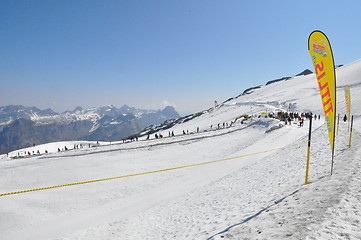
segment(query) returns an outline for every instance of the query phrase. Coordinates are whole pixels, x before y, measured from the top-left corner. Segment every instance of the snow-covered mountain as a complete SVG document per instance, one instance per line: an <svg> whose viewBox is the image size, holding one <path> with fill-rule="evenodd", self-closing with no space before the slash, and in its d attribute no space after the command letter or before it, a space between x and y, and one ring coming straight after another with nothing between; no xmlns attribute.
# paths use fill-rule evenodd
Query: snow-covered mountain
<svg viewBox="0 0 361 240"><path fill-rule="evenodd" d="M112 105L105 106L103 107L84 109L79 106L72 111L66 111L62 113L57 113L50 109L41 110L35 107L26 107L19 105L10 105L8 106L0 107L0 125L6 125L18 119L22 118L34 121L38 125L42 124L59 123L63 124L75 121L79 121L86 120L95 122L104 116L116 117L120 115L132 114L140 119L145 118L149 118L148 115L157 115L149 121L153 124L161 123L164 119L177 118L180 116L173 107L169 106L166 107L162 110L153 110L139 109L125 105L119 108Z"/></svg>
<svg viewBox="0 0 361 240"><path fill-rule="evenodd" d="M228 99L217 108L208 110L153 128L136 142L85 143L88 147L66 151L51 151L70 143L61 142L14 151L0 161L0 231L3 239L60 239L64 240L127 239L214 239L361 239L361 177L360 173L361 135L361 78L361 60L337 68L337 114L345 115L344 86L349 85L351 89L351 110L354 120L352 147L348 148L349 138L348 123L341 120L335 146L334 173L330 176L331 156L327 130L323 117L323 110L316 79L314 74L292 77L247 90L238 96ZM309 119L302 128L296 120L286 125L277 119L267 117L280 111L309 112L322 116L313 121L310 157L309 185L304 185ZM41 151L41 155L15 158L21 153ZM146 141L147 133L152 136ZM155 134L165 136L155 138ZM175 135L168 138L170 132Z"/></svg>
<svg viewBox="0 0 361 240"><path fill-rule="evenodd" d="M50 109L41 110L35 107L26 107L19 105L10 105L8 106L0 107L0 127L4 125L5 125L9 124L17 119L23 118L33 120L31 119L53 118L57 116L59 114Z"/></svg>
<svg viewBox="0 0 361 240"><path fill-rule="evenodd" d="M124 105L121 109L111 105L98 108L83 109L79 106L72 111L68 111L59 114L50 109L42 110L35 107L30 108L18 105L0 107L0 153L2 153L36 144L36 145L48 142L72 140L82 140L115 141L137 133L145 127L154 124L159 124L166 120L177 118L180 116L172 106L165 107L163 110L150 110L138 109Z"/></svg>

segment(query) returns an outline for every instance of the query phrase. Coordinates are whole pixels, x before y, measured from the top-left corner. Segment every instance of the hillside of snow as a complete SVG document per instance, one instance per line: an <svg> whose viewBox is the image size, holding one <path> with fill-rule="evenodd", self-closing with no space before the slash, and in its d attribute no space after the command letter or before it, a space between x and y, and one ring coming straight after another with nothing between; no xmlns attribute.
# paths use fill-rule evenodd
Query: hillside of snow
<svg viewBox="0 0 361 240"><path fill-rule="evenodd" d="M323 111L315 75L299 76L255 89L251 93L229 100L217 108L191 120L157 133L165 137L156 139L153 133L148 141L145 136L134 142L79 142L55 143L20 150L25 152L39 150L42 154L16 158L20 151L0 156L0 239L61 239L65 240L126 239L361 239L361 181L359 157L361 153L360 117L361 91L361 60L337 69L337 111L342 117L345 113L343 86L349 85L351 89L351 111L355 118L351 148L348 148L349 139L348 124L341 120L335 145L334 173L330 176L331 154L327 132L322 115ZM312 112L322 117L313 121L309 178L310 184L304 185L309 120L300 128L297 120L288 126L274 118L266 118L264 112L273 113L281 110L295 112ZM253 116L241 125L242 115ZM56 151L68 144L69 151ZM85 144L82 148L71 149L73 145ZM27 192L17 192L23 190L35 190ZM168 137L174 131L175 137ZM49 153L43 155L45 148ZM42 189L53 186L57 188Z"/></svg>

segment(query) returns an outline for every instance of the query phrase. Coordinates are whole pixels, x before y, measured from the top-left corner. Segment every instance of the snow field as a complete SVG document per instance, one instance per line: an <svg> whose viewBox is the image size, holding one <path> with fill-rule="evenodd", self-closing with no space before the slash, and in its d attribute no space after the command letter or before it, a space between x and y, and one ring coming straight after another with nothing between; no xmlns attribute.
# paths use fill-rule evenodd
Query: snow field
<svg viewBox="0 0 361 240"><path fill-rule="evenodd" d="M150 149L134 150L122 152L106 152L93 155L78 156L75 160L71 157L65 157L50 159L45 158L27 159L27 172L7 171L1 174L5 188L2 187L1 192L6 192L16 187L22 189L29 189L43 186L45 181L47 186L56 185L92 179L131 174L137 172L143 172L195 163L228 157L224 152L230 153L234 156L252 152L253 148L248 149L244 147L250 146L273 124L278 124L278 121L269 119L262 124L258 124L253 128L248 128L215 138L207 138L188 144L180 143L168 146L158 146ZM36 192L36 196L41 198L42 204L37 207L35 203L41 199L31 200L32 193L15 196L22 204L33 206L33 210L42 216L35 225L42 226L36 231L32 230L33 234L42 232L45 219L47 223L64 215L80 224L84 224L86 219L93 219L89 226L92 226L103 218L98 216L100 208L105 213L99 215L109 218L114 209L108 206L110 200L112 206L117 202L117 207L135 202L139 193L141 199L139 203L141 210L136 208L131 211L141 211L144 199L148 194L152 204L157 199L162 202L195 189L228 174L251 160L246 159L234 160L175 171L112 181ZM35 212L31 211L29 215L18 220L18 226L29 222ZM52 233L56 232L50 225L45 228ZM288 126L302 131L301 136L307 130L292 126ZM251 135L247 132L252 133L253 138L240 138L240 136ZM265 153L254 158L262 158L269 153ZM9 179L22 179L22 181L14 182ZM64 229L71 229L68 223ZM71 215L72 211L76 212L76 216ZM16 240L16 234L10 237ZM240 145L245 149L240 152ZM73 221L71 226L78 226ZM58 229L60 225L55 223L51 225L56 225ZM98 206L106 206L106 210ZM52 205L58 206L54 210ZM97 211L90 211L95 207ZM275 130L273 134L279 135ZM57 197L60 192L62 197ZM43 206L49 206L49 210ZM153 191L158 192L155 196ZM175 185L177 189L172 189ZM93 214L93 218L88 217ZM25 236L19 233L21 237Z"/></svg>
<svg viewBox="0 0 361 240"><path fill-rule="evenodd" d="M0 239L61 239L65 240L126 239L346 239L360 239L360 176L359 172L360 136L360 110L354 107L361 104L361 84L357 78L361 73L361 60L338 69L338 112L344 114L342 85L350 84L351 88L352 112L355 116L355 122L352 149L347 147L349 137L346 123L341 122L336 142L334 174L330 177L331 155L327 131L322 119L313 122L309 185L304 185L307 146L308 122L302 128L293 124L278 128L279 121L271 119L256 119L242 126L237 124L233 128L205 132L211 125L215 128L218 123L228 122L243 114L256 114L269 110L286 109L290 105L298 111L311 111L317 114L322 114L322 107L314 76L297 77L291 80L279 82L255 90L252 94L233 99L217 109L198 118L172 128L162 134L167 137L168 131L175 131L178 137L167 138L62 152L22 159L0 161L0 193L145 172L234 157L277 148L281 149L241 158L175 170L101 182L0 197ZM184 130L195 131L198 126L203 133L178 136Z"/></svg>
<svg viewBox="0 0 361 240"><path fill-rule="evenodd" d="M331 160L329 147L327 144L328 137L322 127L313 133L318 141L312 142L311 147L311 159L309 185L303 185L296 182L295 179L304 179L305 174L304 170L306 161L306 149L302 147L298 149L293 149L292 154L285 149L273 154L276 155L283 155L286 161L288 155L296 161L283 167L281 171L274 170L282 177L282 172L287 172L291 168L296 168L300 171L296 171L291 175L285 174L283 179L279 181L280 186L289 185L290 189L285 194L286 198L278 204L271 202L266 206L271 206L267 210L263 212L254 220L237 226L224 233L215 236L211 239L239 239L239 235L244 239L346 239L339 236L338 231L342 230L349 234L352 239L359 239L360 235L357 231L360 230L359 226L353 228L357 230L351 233L339 226L340 219L334 216L328 214L328 209L335 205L343 198L349 198L350 205L354 204L359 205L357 202L360 197L360 191L351 194L348 190L347 183L354 175L359 173L357 167L359 164L357 153L360 148L360 136L356 136L357 146L353 149L347 149L348 137L347 128L345 125L341 125L340 133L337 139L334 172L333 176L330 176ZM335 225L327 229L319 229L323 222L327 223L330 219ZM343 216L347 218L350 208L345 208ZM359 221L360 217L353 214L355 222ZM343 225L350 225L350 221L345 221ZM298 190L298 192L290 196L288 194ZM302 154L304 158L299 158ZM294 186L289 184L293 182ZM340 210L341 206L336 208ZM317 237L313 237L314 233Z"/></svg>

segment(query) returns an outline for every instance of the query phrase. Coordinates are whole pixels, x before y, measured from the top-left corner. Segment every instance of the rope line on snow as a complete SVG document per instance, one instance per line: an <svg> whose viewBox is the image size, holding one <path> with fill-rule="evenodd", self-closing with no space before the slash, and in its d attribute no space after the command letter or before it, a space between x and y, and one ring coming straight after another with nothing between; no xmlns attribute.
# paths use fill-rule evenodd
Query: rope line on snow
<svg viewBox="0 0 361 240"><path fill-rule="evenodd" d="M92 180L72 183L45 187L31 189L19 191L4 193L0 193L0 197L4 196L13 195L24 193L39 191L45 190L65 187L84 184L99 182L118 179L131 177L150 174L155 173L170 171L180 169L198 166L214 163L231 160L260 154L283 149L291 147L295 145L299 145L299 144L308 142L308 140L299 143L291 144L286 146L268 150L243 155L232 157L216 160L199 163L186 165L182 166L157 170L145 172L132 174L113 177Z"/></svg>

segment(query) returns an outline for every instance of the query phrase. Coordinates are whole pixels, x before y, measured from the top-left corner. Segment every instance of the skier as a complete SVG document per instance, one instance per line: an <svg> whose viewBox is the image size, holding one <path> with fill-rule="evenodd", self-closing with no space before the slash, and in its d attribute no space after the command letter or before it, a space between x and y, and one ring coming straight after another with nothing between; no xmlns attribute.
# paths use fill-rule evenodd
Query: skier
<svg viewBox="0 0 361 240"><path fill-rule="evenodd" d="M347 115L345 113L343 120L345 123L347 120Z"/></svg>

